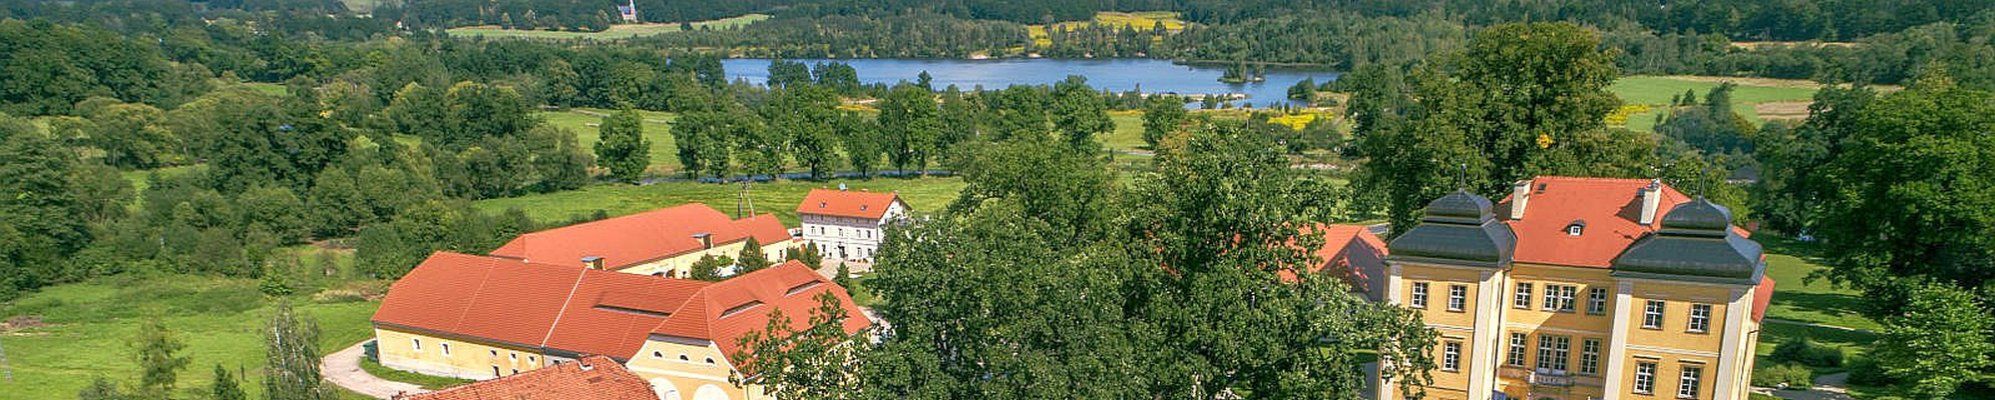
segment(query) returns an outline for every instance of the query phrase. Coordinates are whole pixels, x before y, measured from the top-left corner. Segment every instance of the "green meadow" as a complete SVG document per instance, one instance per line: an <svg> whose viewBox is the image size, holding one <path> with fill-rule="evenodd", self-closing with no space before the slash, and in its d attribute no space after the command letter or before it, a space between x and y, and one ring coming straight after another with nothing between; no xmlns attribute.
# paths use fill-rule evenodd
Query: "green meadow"
<svg viewBox="0 0 1995 400"><path fill-rule="evenodd" d="M290 301L297 311L316 320L322 333L318 341L321 353L330 353L372 337L370 318L379 302L354 298L314 300L310 295L271 297L259 292L257 280L169 274L129 274L46 288L3 305L5 317L25 324L0 331L0 346L4 346L10 380L0 380L0 400L69 398L99 376L126 385L135 382L139 373L131 340L144 319L158 317L186 347L179 353L191 359L186 369L179 372L176 398L205 398L215 365L246 374L239 380L251 397L260 397L264 355L260 331L280 301ZM341 399L366 399L360 395L340 390Z"/></svg>
<svg viewBox="0 0 1995 400"><path fill-rule="evenodd" d="M1664 76L1629 76L1618 79L1608 90L1621 98L1624 104L1652 106L1650 111L1631 115L1627 120L1628 128L1638 131L1653 131L1657 116L1664 112L1674 96L1679 96L1687 91L1694 91L1700 102L1714 88L1719 85L1723 78ZM1759 123L1764 121L1754 107L1762 103L1809 101L1818 89L1805 82L1778 81L1763 79L1741 79L1733 82L1738 85L1732 96L1734 110L1751 121Z"/></svg>
<svg viewBox="0 0 1995 400"><path fill-rule="evenodd" d="M723 184L692 182L662 182L648 185L602 184L571 191L478 201L474 205L483 211L496 212L511 208L521 209L537 221L552 222L590 215L600 210L611 217L688 203L703 203L729 214L736 212L743 186L739 183ZM919 211L933 211L941 209L954 199L965 185L959 177L925 177L921 178L876 178L868 180L847 179L820 181L783 181L748 184L747 189L756 213L773 213L787 225L795 226L798 222L794 210L809 190L819 188L835 189L842 184L852 190L866 190L876 192L898 192L909 205Z"/></svg>
<svg viewBox="0 0 1995 400"><path fill-rule="evenodd" d="M670 174L682 168L676 154L675 142L670 132L672 122L677 120L677 114L658 111L639 110L643 120L643 137L649 141L650 147L649 155L651 172L658 174ZM548 124L575 132L579 143L584 150L593 154L594 144L600 140L600 124L604 116L616 110L580 108L567 110L538 113Z"/></svg>

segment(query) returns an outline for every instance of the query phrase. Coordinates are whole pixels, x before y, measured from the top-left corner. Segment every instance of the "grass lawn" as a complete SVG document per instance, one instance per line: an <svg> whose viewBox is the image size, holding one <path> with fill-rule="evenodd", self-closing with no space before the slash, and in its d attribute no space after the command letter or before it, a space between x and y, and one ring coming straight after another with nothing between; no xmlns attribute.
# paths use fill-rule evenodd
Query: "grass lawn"
<svg viewBox="0 0 1995 400"><path fill-rule="evenodd" d="M675 142L670 132L671 124L678 116L673 113L657 111L638 110L643 120L643 135L650 143L650 169L656 174L669 174L678 171L681 167L676 154ZM574 131L582 148L593 154L594 144L599 141L602 116L615 110L579 108L563 111L543 112L539 114L548 124Z"/></svg>
<svg viewBox="0 0 1995 400"><path fill-rule="evenodd" d="M1693 90L1700 100L1713 88L1717 87L1722 79L1706 77L1652 76L1631 76L1618 79L1609 89L1627 104L1645 104L1655 106L1651 112L1634 114L1628 117L1628 128L1638 131L1652 131L1658 114L1664 112L1672 97ZM1818 89L1808 83L1739 78L1735 83L1739 85L1733 92L1733 109L1754 123L1762 122L1753 106L1762 103L1792 101L1808 101Z"/></svg>
<svg viewBox="0 0 1995 400"><path fill-rule="evenodd" d="M1147 150L1147 144L1142 140L1143 128L1143 111L1137 110L1127 110L1123 111L1108 111L1110 118L1115 125L1115 129L1099 138L1105 147L1118 151Z"/></svg>
<svg viewBox="0 0 1995 400"><path fill-rule="evenodd" d="M383 366L377 361L363 356L360 363L360 368L373 376L387 380L415 384L423 388L432 390L452 387L474 382L474 380L435 376L393 369Z"/></svg>
<svg viewBox="0 0 1995 400"><path fill-rule="evenodd" d="M518 207L537 221L561 221L602 210L613 216L696 202L703 203L730 214L734 212L741 189L740 184L716 184L692 182L665 182L646 186L616 184L593 185L579 190L479 201L474 204L486 212L496 212ZM905 201L917 211L937 211L954 199L965 185L960 178L946 177L910 178L878 178L867 180L788 181L750 184L750 197L757 213L773 213L787 225L794 226L799 223L794 210L809 190L815 188L834 188L843 183L851 190L868 190L876 192L898 191Z"/></svg>
<svg viewBox="0 0 1995 400"><path fill-rule="evenodd" d="M448 34L458 36L476 36L500 38L569 39L608 40L650 36L681 31L681 23L644 23L642 24L616 24L603 31L597 32L582 32L566 31L505 29L495 25L470 26L447 29ZM764 14L749 14L740 16L691 23L695 29L731 29L771 18Z"/></svg>
<svg viewBox="0 0 1995 400"><path fill-rule="evenodd" d="M255 280L175 275L144 276L130 275L51 287L4 305L4 315L10 318L27 315L39 316L46 325L0 333L14 380L0 382L0 400L68 398L98 376L129 384L135 381L138 370L129 341L146 315L159 315L176 337L187 345L182 354L192 359L178 377L179 398L200 398L211 382L214 365L247 373L242 386L253 397L260 397L260 371L264 358L259 332L277 302L259 292ZM294 296L291 300L299 311L316 319L322 332L319 344L322 353L329 353L373 336L368 319L379 304L365 301L317 303L304 296ZM343 398L366 398L342 392Z"/></svg>

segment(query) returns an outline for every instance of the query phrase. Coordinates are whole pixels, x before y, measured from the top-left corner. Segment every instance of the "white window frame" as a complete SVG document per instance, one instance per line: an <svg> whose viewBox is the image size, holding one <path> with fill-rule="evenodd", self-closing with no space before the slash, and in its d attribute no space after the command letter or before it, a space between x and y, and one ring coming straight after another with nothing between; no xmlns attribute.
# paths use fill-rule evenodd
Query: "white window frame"
<svg viewBox="0 0 1995 400"><path fill-rule="evenodd" d="M1633 379L1632 391L1637 394L1650 395L1654 393L1654 382L1657 364L1653 362L1637 362Z"/></svg>
<svg viewBox="0 0 1995 400"><path fill-rule="evenodd" d="M1415 308L1423 309L1427 308L1429 292L1429 284L1426 282L1412 282L1408 303L1410 307Z"/></svg>
<svg viewBox="0 0 1995 400"><path fill-rule="evenodd" d="M1664 317L1666 310L1666 302L1662 300L1647 300L1645 304L1642 324L1642 328L1647 329L1661 329L1664 322Z"/></svg>
<svg viewBox="0 0 1995 400"><path fill-rule="evenodd" d="M1576 286L1568 285L1546 284L1544 290L1544 301L1542 305L1542 310L1550 312L1565 312L1569 313L1574 311L1575 302L1575 298L1577 290Z"/></svg>
<svg viewBox="0 0 1995 400"><path fill-rule="evenodd" d="M1578 373L1581 375L1599 375L1599 364L1601 341L1596 338L1585 338L1582 342L1582 349Z"/></svg>
<svg viewBox="0 0 1995 400"><path fill-rule="evenodd" d="M1597 287L1589 289L1589 297L1588 314L1593 315L1603 315L1607 313L1607 302L1608 296L1607 289Z"/></svg>
<svg viewBox="0 0 1995 400"><path fill-rule="evenodd" d="M1447 341L1443 343L1443 354L1441 368L1445 371L1460 371L1460 356L1462 345L1460 341Z"/></svg>
<svg viewBox="0 0 1995 400"><path fill-rule="evenodd" d="M1681 369L1677 398L1686 399L1695 399L1701 391L1701 376L1702 366L1685 365Z"/></svg>
<svg viewBox="0 0 1995 400"><path fill-rule="evenodd" d="M1449 291L1448 310L1454 312L1461 312L1466 310L1466 296L1467 286L1465 285L1455 284L1450 286Z"/></svg>
<svg viewBox="0 0 1995 400"><path fill-rule="evenodd" d="M1562 373L1567 371L1570 354L1570 336L1548 335L1540 334L1539 338L1538 359L1536 365L1537 369L1556 371Z"/></svg>
<svg viewBox="0 0 1995 400"><path fill-rule="evenodd" d="M1506 362L1508 365L1521 367L1527 365L1526 357L1528 353L1528 336L1524 333L1513 332L1510 336L1508 358Z"/></svg>
<svg viewBox="0 0 1995 400"><path fill-rule="evenodd" d="M1515 291L1513 299L1513 307L1519 309L1529 309L1531 305L1533 290L1533 284L1525 282L1518 282Z"/></svg>
<svg viewBox="0 0 1995 400"><path fill-rule="evenodd" d="M1710 317L1712 310L1712 306L1708 304L1692 304L1690 308L1689 315L1686 328L1688 332L1695 333L1707 333L1710 329Z"/></svg>

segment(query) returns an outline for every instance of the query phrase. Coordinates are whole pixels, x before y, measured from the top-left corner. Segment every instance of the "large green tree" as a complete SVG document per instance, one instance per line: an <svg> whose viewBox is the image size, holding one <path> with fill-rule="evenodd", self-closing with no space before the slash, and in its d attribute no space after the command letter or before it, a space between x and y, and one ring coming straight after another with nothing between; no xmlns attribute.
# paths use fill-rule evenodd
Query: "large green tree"
<svg viewBox="0 0 1995 400"><path fill-rule="evenodd" d="M1188 120L1189 114L1185 108L1181 98L1170 96L1151 96L1146 100L1143 117L1143 133L1142 138L1146 145L1153 149L1157 148L1165 137L1183 128L1184 123Z"/></svg>
<svg viewBox="0 0 1995 400"><path fill-rule="evenodd" d="M1102 94L1088 85L1085 76L1070 76L1053 86L1051 109L1053 125L1062 133L1069 145L1094 147L1098 143L1095 139L1097 135L1104 134L1114 130L1114 122L1106 113L1107 106Z"/></svg>
<svg viewBox="0 0 1995 400"><path fill-rule="evenodd" d="M600 125L599 141L595 144L594 149L598 162L610 171L611 176L617 180L627 182L636 182L642 175L649 163L649 154L650 144L643 134L642 115L632 109L626 108L605 116Z"/></svg>
<svg viewBox="0 0 1995 400"><path fill-rule="evenodd" d="M1124 201L1097 156L1043 139L1017 138L972 151L979 165L1018 165L1030 171L1005 169L966 169L971 186L945 213L890 230L881 258L865 285L887 300L875 310L894 325L879 341L848 341L858 352L849 357L819 357L817 350L786 355L767 345L755 356L786 370L756 377L778 388L831 381L852 385L859 393L785 392L805 398L1206 398L1244 393L1275 398L1360 399L1367 382L1360 366L1371 353L1393 361L1385 372L1401 384L1423 383L1435 334L1408 311L1364 301L1335 278L1304 272L1320 262L1309 250L1323 239L1304 232L1305 222L1326 220L1339 212L1342 196L1334 186L1291 170L1270 135L1230 125L1165 144L1156 160L1156 172L1142 176ZM773 326L764 331L778 335L797 331ZM821 310L811 321L829 321ZM857 370L856 383L843 373Z"/></svg>
<svg viewBox="0 0 1995 400"><path fill-rule="evenodd" d="M1923 285L1911 290L1911 297L1902 314L1885 319L1886 328L1871 353L1888 376L1905 383L1921 398L1942 399L1955 392L1961 384L1995 366L1995 314L1990 314L1986 305L1978 304L1972 293L1946 285Z"/></svg>
<svg viewBox="0 0 1995 400"><path fill-rule="evenodd" d="M1354 152L1368 160L1359 171L1356 185L1384 207L1397 233L1412 225L1417 207L1455 187L1492 194L1501 192L1511 182L1539 175L1655 176L1654 139L1605 127L1604 117L1620 103L1606 88L1618 74L1611 50L1602 50L1598 33L1571 23L1498 24L1476 34L1463 51L1443 55L1408 70L1389 67L1361 68L1344 87L1357 89L1349 111L1356 122L1357 142Z"/></svg>
<svg viewBox="0 0 1995 400"><path fill-rule="evenodd" d="M931 91L911 84L903 83L895 86L880 103L880 112L876 118L887 147L887 156L897 171L907 171L911 167L916 170L925 170L935 148L935 143L944 128L940 116L937 100Z"/></svg>

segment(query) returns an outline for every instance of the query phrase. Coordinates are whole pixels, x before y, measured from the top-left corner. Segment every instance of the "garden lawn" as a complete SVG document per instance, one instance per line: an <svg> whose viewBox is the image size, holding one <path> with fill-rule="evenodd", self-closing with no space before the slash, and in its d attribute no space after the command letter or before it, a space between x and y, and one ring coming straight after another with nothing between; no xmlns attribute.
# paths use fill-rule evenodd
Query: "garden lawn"
<svg viewBox="0 0 1995 400"><path fill-rule="evenodd" d="M681 168L676 152L675 142L670 132L672 122L677 120L677 114L657 111L638 110L643 120L643 135L649 142L650 171L660 175L676 172ZM600 140L600 126L603 116L615 110L579 108L562 111L543 112L539 114L548 124L575 132L579 144L585 151L594 154L594 144Z"/></svg>
<svg viewBox="0 0 1995 400"><path fill-rule="evenodd" d="M448 29L449 35L462 36L477 36L497 38L565 39L611 40L650 36L681 31L681 23L643 23L641 24L616 24L603 31L597 32L588 32L541 30L527 30L505 29L495 25L468 26ZM771 18L764 14L748 14L740 16L691 23L695 29L710 29L721 30L735 28Z"/></svg>
<svg viewBox="0 0 1995 400"><path fill-rule="evenodd" d="M1844 288L1835 288L1825 280L1806 282L1806 275L1825 269L1817 246L1767 234L1753 238L1766 246L1767 275L1776 281L1776 287L1765 317L1756 350L1760 364L1771 365L1773 361L1765 358L1782 342L1795 338L1806 338L1816 343L1843 349L1846 355L1846 362L1865 352L1872 341L1876 340L1881 325L1859 314L1857 310L1863 299L1857 292ZM1816 368L1816 375L1839 372L1842 368ZM1833 327L1851 328L1856 330L1837 329ZM1831 327L1807 325L1826 325Z"/></svg>
<svg viewBox="0 0 1995 400"><path fill-rule="evenodd" d="M1106 147L1116 151L1126 152L1137 150L1147 151L1147 144L1142 140L1143 130L1143 111L1137 110L1126 110L1124 111L1108 111L1109 116L1115 127L1113 130L1100 136L1098 140Z"/></svg>
<svg viewBox="0 0 1995 400"><path fill-rule="evenodd" d="M601 184L570 191L477 201L474 205L483 211L496 212L511 208L520 208L536 221L553 222L585 217L600 209L612 217L695 202L703 203L729 214L735 212L742 186L738 183L722 184L691 182L662 182L650 185ZM869 180L785 181L749 184L750 198L757 213L773 213L788 226L795 226L799 223L794 211L808 191L815 188L835 188L844 183L851 190L869 190L875 192L898 192L911 207L920 212L930 212L939 210L955 199L965 185L959 177L927 177L923 178L877 178Z"/></svg>
<svg viewBox="0 0 1995 400"><path fill-rule="evenodd" d="M1701 102L1711 89L1717 87L1722 78L1661 76L1630 76L1621 78L1609 87L1609 91L1620 97L1625 104L1645 104L1655 106L1651 112L1633 114L1628 119L1628 128L1638 131L1653 131L1657 115L1663 112L1673 96L1677 96L1687 91L1694 91ZM1734 110L1754 123L1763 123L1754 109L1756 104L1783 101L1809 101L1818 89L1807 82L1770 82L1766 80L1751 80L1740 78L1732 96Z"/></svg>
<svg viewBox="0 0 1995 400"><path fill-rule="evenodd" d="M138 371L130 341L146 315L158 315L186 348L180 353L192 359L178 379L178 398L204 398L215 365L247 373L241 385L253 398L261 397L261 368L264 363L263 344L259 332L274 309L275 301L258 292L256 280L177 275L127 275L49 287L3 306L7 318L26 315L38 316L48 325L10 331L0 337L14 379L0 382L0 400L69 398L98 376L126 384L135 383ZM295 296L291 299L297 310L316 319L321 329L320 352L329 353L372 337L370 317L379 304L374 302L313 303L307 296ZM342 398L366 398L342 391Z"/></svg>

